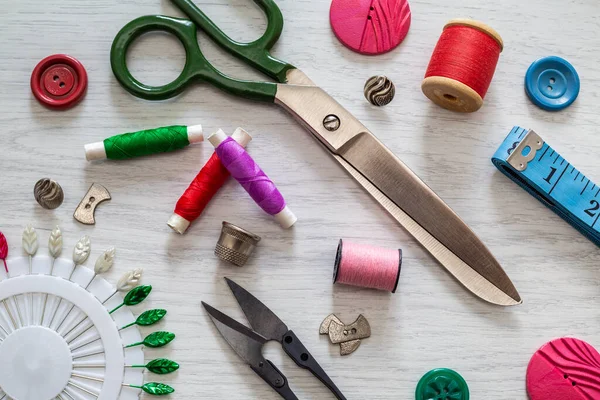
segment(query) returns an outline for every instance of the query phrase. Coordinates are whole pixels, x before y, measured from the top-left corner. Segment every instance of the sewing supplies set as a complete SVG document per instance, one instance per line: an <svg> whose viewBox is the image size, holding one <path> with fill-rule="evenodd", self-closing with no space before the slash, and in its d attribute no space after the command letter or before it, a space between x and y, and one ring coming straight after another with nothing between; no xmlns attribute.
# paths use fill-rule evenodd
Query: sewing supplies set
<svg viewBox="0 0 600 400"><path fill-rule="evenodd" d="M254 0L267 14L267 30L261 38L251 43L235 42L226 35L190 0L171 0L190 20L160 15L139 17L125 25L116 35L110 53L111 68L118 82L132 95L149 100L163 100L178 96L195 82L206 81L228 93L254 101L276 103L293 116L366 191L444 267L473 294L490 303L503 306L519 305L522 299L503 268L470 228L422 181L351 114L296 67L269 54L283 31L283 15L273 0ZM165 358L146 362L138 346L159 347L168 344L175 335L159 331L142 339L136 326L148 326L165 317L165 310L149 310L135 319L126 306L138 304L149 294L151 287L138 285L141 272L132 272L113 290L99 275L111 268L115 250L104 252L93 271L81 266L90 254L89 238L78 241L71 261L58 258L62 244L60 230L53 231L49 243L50 258L33 257L38 249L35 231L27 227L22 242L30 258L12 259L7 263L7 241L0 232L0 256L6 268L0 288L7 287L0 309L0 358L17 362L12 375L0 377L0 393L15 399L74 398L125 399L137 397L141 390L151 394L168 394L174 390L165 384L143 383L143 368L153 373L170 373L180 366ZM600 246L600 189L532 131L515 126L491 160L498 169ZM482 107L505 43L493 28L475 20L455 19L446 24L433 51L421 88L426 97L439 106L455 112L475 112ZM259 206L286 230L298 222L283 196L246 149L253 137L240 127L230 137L220 129L206 139L216 150L178 200L167 224L175 233L184 234L231 175ZM297 399L286 378L261 352L266 341L277 340L299 367L310 370L339 400L346 398L291 330L271 310L238 284L225 278L250 324L251 329L202 302L215 327L243 361L284 399ZM589 343L565 338L548 343L533 356L527 372L527 390L532 400L569 400L584 392L590 398L600 398L600 356ZM329 20L334 34L348 49L371 56L391 51L403 42L411 25L411 11L407 0L389 0L387 6L368 0L332 0ZM333 283L396 293L399 284L403 251L339 240L333 271ZM178 150L204 140L202 125L176 125L121 134L85 146L86 160L121 160ZM159 87L145 85L132 76L126 65L127 50L136 38L149 31L163 31L176 35L185 49L186 65L175 81ZM64 54L44 58L32 73L31 88L36 98L50 108L72 107L84 97L88 77L81 62ZM560 57L547 57L533 62L525 74L525 92L532 102L544 110L557 111L572 105L581 89L578 75L572 65ZM276 82L241 81L220 72L205 58L198 44L197 29L201 30L219 46ZM416 400L446 399L469 400L469 389L464 379L452 369L434 369L423 376L416 388ZM217 258L244 267L261 239L258 235L225 221L214 251ZM371 326L362 314L349 326L333 313L320 324L319 333L328 336L344 356L352 354L371 333ZM364 98L375 107L393 102L397 88L389 78L380 74L365 81ZM94 224L96 205L111 198L107 189L94 182L75 211L74 218L84 224ZM43 208L51 210L61 206L65 195L59 183L46 177L35 184L34 197ZM50 376L15 360L48 355ZM42 381L32 398L26 382ZM26 343L30 348L20 355L12 343Z"/></svg>
<svg viewBox="0 0 600 400"><path fill-rule="evenodd" d="M116 78L125 89L135 96L150 100L163 100L176 96L197 81L206 81L231 94L252 100L277 103L294 116L329 152L332 157L451 273L471 291L487 301L502 305L513 305L521 303L521 297L498 262L475 234L435 193L381 143L366 127L297 68L272 56L269 51L278 39L283 29L283 15L273 0L255 1L267 14L267 28L265 34L255 42L243 44L229 39L191 0L173 0L173 2L190 20L161 16L144 16L129 22L115 37L111 50L111 65ZM164 31L174 34L183 44L187 62L180 76L170 83L159 87L146 85L134 78L127 68L126 61L127 50L136 38L149 31ZM274 216L284 228L290 226L295 220L276 188L255 165L246 151L233 139L217 132L213 141L222 165L237 179L261 184L260 196L245 187L257 203L269 214ZM236 80L220 72L206 60L198 45L197 28L202 29L213 41L254 68L277 81L277 83Z"/></svg>
<svg viewBox="0 0 600 400"><path fill-rule="evenodd" d="M140 392L158 395L171 393L175 390L166 384L144 381L144 369L153 374L169 374L180 368L178 363L162 358L146 361L141 347L154 348L165 346L176 336L169 332L157 331L143 338L138 327L149 327L163 319L168 311L161 309L146 310L136 318L128 307L140 304L148 297L152 289L149 285L140 285L142 269L133 270L124 274L115 287L101 277L113 267L116 252L113 247L101 253L92 269L84 267L92 251L90 237L84 236L76 243L70 259L61 257L63 250L63 235L58 226L51 231L48 241L48 255L40 255L38 236L34 228L28 225L23 232L22 247L27 256L8 258L9 247L6 237L0 232L0 254L4 267L0 272L0 360L11 367L0 374L0 398L27 400L52 399L101 399L106 400L138 398Z"/></svg>

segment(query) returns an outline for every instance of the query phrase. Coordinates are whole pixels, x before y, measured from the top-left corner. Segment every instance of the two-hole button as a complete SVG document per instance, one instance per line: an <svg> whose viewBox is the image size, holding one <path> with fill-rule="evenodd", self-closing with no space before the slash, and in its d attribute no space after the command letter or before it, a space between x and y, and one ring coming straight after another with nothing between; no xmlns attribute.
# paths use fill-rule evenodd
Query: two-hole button
<svg viewBox="0 0 600 400"><path fill-rule="evenodd" d="M572 65L568 62L560 57L550 56L538 60L531 64L525 76L525 89L528 96L533 103L539 107L549 111L556 111L564 109L573 103L578 96L580 89L580 82L578 74Z"/></svg>

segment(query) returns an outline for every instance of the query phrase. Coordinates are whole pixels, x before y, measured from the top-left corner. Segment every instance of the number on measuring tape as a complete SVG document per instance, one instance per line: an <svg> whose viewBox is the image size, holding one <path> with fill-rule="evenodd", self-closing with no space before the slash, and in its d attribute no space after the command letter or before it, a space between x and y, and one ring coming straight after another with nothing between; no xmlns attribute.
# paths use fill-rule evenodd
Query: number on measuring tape
<svg viewBox="0 0 600 400"><path fill-rule="evenodd" d="M522 187L572 225L600 247L600 187L592 182L546 143L533 131L518 127L514 127L493 157L492 162L499 170Z"/></svg>

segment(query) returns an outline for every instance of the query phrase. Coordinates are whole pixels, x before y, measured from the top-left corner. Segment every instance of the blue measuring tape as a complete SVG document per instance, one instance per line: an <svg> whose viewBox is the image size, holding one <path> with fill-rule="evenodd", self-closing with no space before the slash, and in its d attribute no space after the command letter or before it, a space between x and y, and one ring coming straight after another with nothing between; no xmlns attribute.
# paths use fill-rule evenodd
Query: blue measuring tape
<svg viewBox="0 0 600 400"><path fill-rule="evenodd" d="M492 158L493 164L503 173L518 184L569 223L600 247L600 188L562 157L539 137L534 131L515 126Z"/></svg>

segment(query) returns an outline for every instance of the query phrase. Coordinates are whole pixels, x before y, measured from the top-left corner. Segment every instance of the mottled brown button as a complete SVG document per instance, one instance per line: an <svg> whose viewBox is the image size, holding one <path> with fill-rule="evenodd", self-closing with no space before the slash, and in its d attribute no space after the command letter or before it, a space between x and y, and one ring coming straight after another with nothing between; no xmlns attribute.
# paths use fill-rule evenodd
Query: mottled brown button
<svg viewBox="0 0 600 400"><path fill-rule="evenodd" d="M54 209L59 207L62 203L64 199L64 194L62 189L60 185L55 181L47 178L43 178L38 181L35 185L34 190L34 196L36 200L43 208L48 209Z"/></svg>

